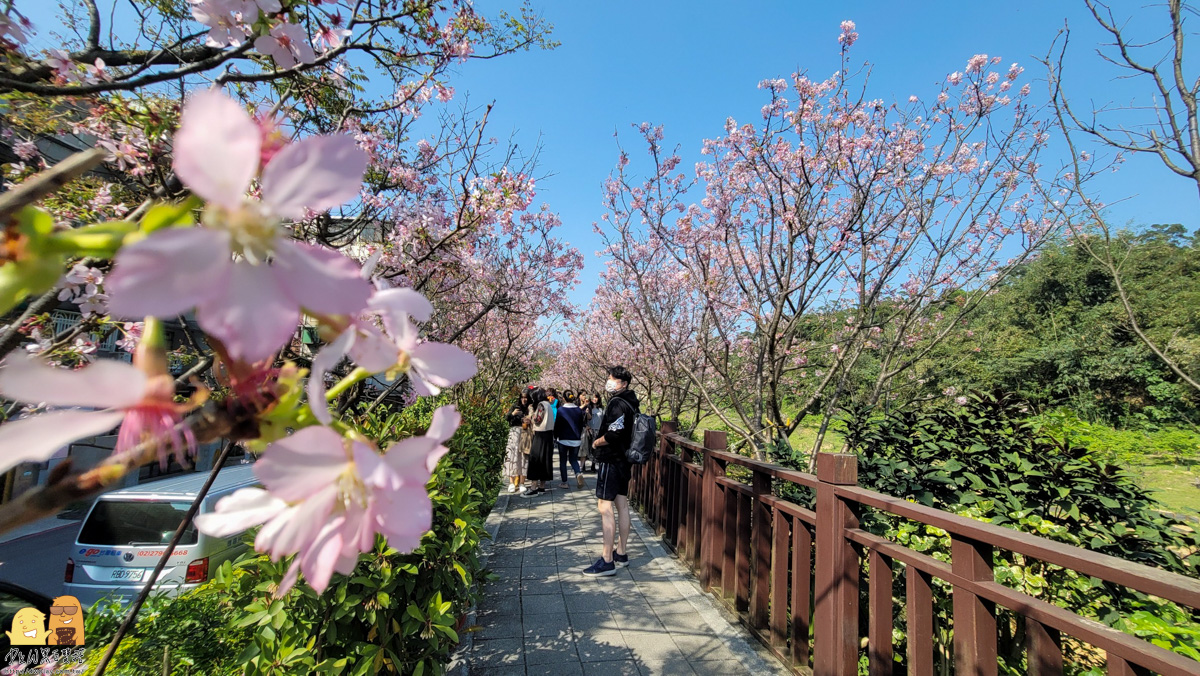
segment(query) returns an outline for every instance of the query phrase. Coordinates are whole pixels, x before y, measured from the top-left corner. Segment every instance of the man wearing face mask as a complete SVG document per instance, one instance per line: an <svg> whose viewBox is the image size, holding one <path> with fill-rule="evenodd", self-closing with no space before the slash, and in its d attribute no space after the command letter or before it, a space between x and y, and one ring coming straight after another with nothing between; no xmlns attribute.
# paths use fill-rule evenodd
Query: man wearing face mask
<svg viewBox="0 0 1200 676"><path fill-rule="evenodd" d="M614 576L616 567L628 565L627 544L630 522L627 492L632 469L625 455L631 441L635 418L640 409L638 398L629 387L632 376L622 365L609 368L606 389L609 400L604 412L597 438L591 443L597 463L596 492L603 530L603 548L601 558L583 572L588 576Z"/></svg>

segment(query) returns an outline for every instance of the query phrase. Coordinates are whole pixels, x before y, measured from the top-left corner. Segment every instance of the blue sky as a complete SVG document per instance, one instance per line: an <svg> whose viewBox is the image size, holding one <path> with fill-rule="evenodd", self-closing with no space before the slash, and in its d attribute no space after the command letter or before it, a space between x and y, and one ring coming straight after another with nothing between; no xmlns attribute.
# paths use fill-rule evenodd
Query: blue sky
<svg viewBox="0 0 1200 676"><path fill-rule="evenodd" d="M494 135L504 139L511 132L523 147L541 142L540 169L552 175L539 183L539 197L562 215L566 237L584 253L588 264L571 299L585 306L603 264L593 253L602 246L591 226L603 213L601 185L618 158L614 131L628 150L641 152L629 125L645 121L664 125L668 146L680 145L685 167L694 165L702 139L719 136L726 117L757 123L766 95L756 88L759 81L804 70L822 78L837 70L839 23L846 18L855 21L860 36L852 51L852 61L873 63L869 96L887 100L936 95L947 73L963 69L970 56L982 52L1027 67L1022 82L1043 77L1043 68L1033 59L1043 57L1066 19L1072 30L1068 77L1079 102L1107 103L1119 96L1126 102L1134 92L1095 56L1095 48L1104 38L1081 1L1014 0L1002 6L991 3L860 1L854 3L669 1L543 2L534 4L553 25L560 48L465 64L453 84L476 105L497 101L490 118ZM1133 159L1105 186L1101 198L1116 205L1110 212L1115 222L1180 222L1197 227L1195 185L1171 174L1154 161ZM1144 9L1143 22L1158 21L1157 8ZM1035 93L1045 86L1034 81Z"/></svg>
<svg viewBox="0 0 1200 676"><path fill-rule="evenodd" d="M630 152L642 152L630 126L644 121L664 125L667 147L681 146L685 169L694 165L702 139L720 136L726 117L756 123L767 94L757 89L757 82L803 70L822 78L837 70L839 23L846 18L856 22L860 38L851 51L852 63L872 63L869 97L904 101L911 95L934 97L948 73L963 69L969 57L980 52L1023 64L1036 92L1044 92L1043 69L1038 62L1067 20L1073 30L1067 83L1081 110L1116 101L1126 104L1145 89L1116 78L1119 73L1101 62L1094 50L1105 39L1080 0L1011 0L1005 5L938 0L918 3L872 0L839 3L751 0L735 3L706 0L612 0L601 2L530 0L553 26L560 48L465 63L452 80L458 106L465 99L474 107L496 102L489 120L493 137L512 138L523 148L541 145L539 199L550 204L564 219L564 236L584 253L587 265L571 298L582 307L589 301L603 263L593 253L603 245L591 227L603 214L601 186L617 159L616 131ZM1197 227L1195 185L1168 172L1154 159L1134 158L1101 186L1100 199L1113 205L1109 215L1115 223L1182 222L1190 228ZM19 3L42 32L33 49L55 46L46 29L59 21L50 2ZM1160 6L1140 10L1134 26L1160 31L1165 27ZM493 16L499 7L517 9L520 0L476 1L477 10Z"/></svg>

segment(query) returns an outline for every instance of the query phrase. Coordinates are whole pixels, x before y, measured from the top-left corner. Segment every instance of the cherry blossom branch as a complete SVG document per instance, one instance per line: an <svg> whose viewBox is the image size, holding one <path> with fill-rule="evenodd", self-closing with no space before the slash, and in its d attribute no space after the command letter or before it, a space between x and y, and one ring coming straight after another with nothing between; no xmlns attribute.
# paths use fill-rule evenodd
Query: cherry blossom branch
<svg viewBox="0 0 1200 676"><path fill-rule="evenodd" d="M127 633L131 629L142 606L154 587L154 583L162 572L184 534L191 525L200 505L205 498L228 457L234 445L233 441L226 441L214 463L212 470L191 504L159 559L150 577L131 606L125 618L110 642L95 671L96 676L103 676L119 645Z"/></svg>
<svg viewBox="0 0 1200 676"><path fill-rule="evenodd" d="M30 304L8 327L0 338L0 361L19 346L24 336L19 330L29 318L46 312L54 308L58 302L58 289L51 289Z"/></svg>
<svg viewBox="0 0 1200 676"><path fill-rule="evenodd" d="M0 224L7 224L16 212L61 189L67 184L99 166L109 154L104 149L94 148L89 150L76 153L17 185L0 195Z"/></svg>
<svg viewBox="0 0 1200 676"><path fill-rule="evenodd" d="M93 469L72 473L70 459L64 460L51 471L46 484L27 491L14 500L0 506L0 533L7 532L26 524L58 513L72 502L89 499L116 486L129 471L158 460L158 450L162 443L189 428L199 444L230 435L242 419L253 419L249 412L235 413L210 401L176 425L162 438L145 441L119 456L111 456Z"/></svg>

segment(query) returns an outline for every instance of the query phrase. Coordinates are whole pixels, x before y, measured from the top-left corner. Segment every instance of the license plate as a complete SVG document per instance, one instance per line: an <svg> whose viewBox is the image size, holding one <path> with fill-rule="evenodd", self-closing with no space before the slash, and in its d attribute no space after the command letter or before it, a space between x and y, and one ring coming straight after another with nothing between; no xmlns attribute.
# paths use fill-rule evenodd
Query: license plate
<svg viewBox="0 0 1200 676"><path fill-rule="evenodd" d="M145 569L119 568L113 570L111 574L110 580L118 580L141 581L145 572Z"/></svg>

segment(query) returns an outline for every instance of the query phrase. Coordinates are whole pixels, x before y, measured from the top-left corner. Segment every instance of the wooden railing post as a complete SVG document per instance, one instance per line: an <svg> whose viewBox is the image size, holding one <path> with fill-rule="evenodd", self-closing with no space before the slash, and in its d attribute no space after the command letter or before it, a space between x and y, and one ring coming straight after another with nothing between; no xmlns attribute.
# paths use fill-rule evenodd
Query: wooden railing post
<svg viewBox="0 0 1200 676"><path fill-rule="evenodd" d="M952 595L952 605L954 628L954 652L956 673L977 676L994 676L998 673L997 650L997 624L994 605L962 588L954 587ZM951 543L951 564L954 573L968 580L994 582L992 546L957 536L953 536Z"/></svg>
<svg viewBox="0 0 1200 676"><path fill-rule="evenodd" d="M678 422L668 421L663 424L658 454L655 459L656 465L656 470L654 478L654 512L656 532L660 534L665 533L665 511L667 495L665 483L668 476L666 457L671 444L666 438L668 434L678 433Z"/></svg>
<svg viewBox="0 0 1200 676"><path fill-rule="evenodd" d="M718 544L724 522L724 500L719 500L720 494L716 484L717 478L725 476L727 462L716 460L709 451L726 451L728 447L726 432L708 430L704 431L704 445L706 450L703 457L702 508L703 515L700 539L701 553L700 580L701 588L706 590L720 574Z"/></svg>
<svg viewBox="0 0 1200 676"><path fill-rule="evenodd" d="M768 617L770 574L772 547L772 508L763 497L772 495L772 484L770 475L756 470L752 476L753 508L751 526L753 569L751 580L750 611L750 624L753 629L761 631L768 626Z"/></svg>
<svg viewBox="0 0 1200 676"><path fill-rule="evenodd" d="M857 519L850 505L834 493L836 486L857 484L857 459L855 455L819 453L817 460L818 479L816 521L816 558L815 582L816 592L814 676L851 676L857 673L858 647L859 563L854 547L845 536L845 529L857 527Z"/></svg>

